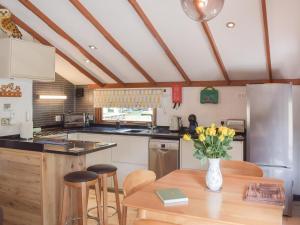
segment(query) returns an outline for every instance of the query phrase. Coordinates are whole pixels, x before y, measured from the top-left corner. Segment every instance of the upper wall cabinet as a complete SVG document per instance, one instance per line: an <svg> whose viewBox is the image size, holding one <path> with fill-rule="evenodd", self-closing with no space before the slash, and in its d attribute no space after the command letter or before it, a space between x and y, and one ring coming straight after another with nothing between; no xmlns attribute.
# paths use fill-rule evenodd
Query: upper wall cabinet
<svg viewBox="0 0 300 225"><path fill-rule="evenodd" d="M55 48L43 45L35 42L9 38L0 39L0 78L23 78L41 81L55 81Z"/></svg>

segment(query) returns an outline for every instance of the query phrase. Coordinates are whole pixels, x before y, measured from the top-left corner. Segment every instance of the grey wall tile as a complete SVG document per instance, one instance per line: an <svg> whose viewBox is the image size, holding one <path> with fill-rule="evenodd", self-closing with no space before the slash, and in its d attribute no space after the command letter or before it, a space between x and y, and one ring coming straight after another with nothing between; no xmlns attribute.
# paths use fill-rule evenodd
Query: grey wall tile
<svg viewBox="0 0 300 225"><path fill-rule="evenodd" d="M93 108L94 100L94 92L93 90L88 88L88 86L84 85L86 86L76 86L76 88L84 88L84 97L76 97L76 101L75 106L76 112L84 112L88 113L92 115L94 115L94 106Z"/></svg>
<svg viewBox="0 0 300 225"><path fill-rule="evenodd" d="M94 97L93 90L89 89L87 85L80 86L76 86L71 83L59 75L57 73L55 82L41 82L33 81L33 119L34 127L46 126L59 124L55 122L55 116L60 115L65 113L76 112L86 112L90 114L94 115L93 98ZM47 95L67 95L67 100L42 100L37 97L42 94ZM76 88L84 88L84 97L76 97L75 92Z"/></svg>
<svg viewBox="0 0 300 225"><path fill-rule="evenodd" d="M75 86L57 74L56 73L56 78L55 82L43 82L33 81L33 119L34 127L37 127L57 124L55 121L55 116L61 114L75 111ZM42 94L47 95L66 95L68 99L64 100L42 100L37 97Z"/></svg>

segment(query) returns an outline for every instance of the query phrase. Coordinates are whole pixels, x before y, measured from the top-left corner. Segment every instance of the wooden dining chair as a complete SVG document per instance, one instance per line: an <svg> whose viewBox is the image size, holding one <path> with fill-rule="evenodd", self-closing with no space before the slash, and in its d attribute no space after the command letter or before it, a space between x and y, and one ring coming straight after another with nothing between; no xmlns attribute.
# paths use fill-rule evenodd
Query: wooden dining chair
<svg viewBox="0 0 300 225"><path fill-rule="evenodd" d="M136 220L134 223L134 225L174 225L176 224L165 222L153 220L141 219L140 220Z"/></svg>
<svg viewBox="0 0 300 225"><path fill-rule="evenodd" d="M125 198L134 193L140 189L153 182L156 180L156 175L153 171L147 170L136 170L128 175L125 179L123 183L123 188L124 198ZM127 207L123 205L122 216L122 225L126 225L127 217Z"/></svg>
<svg viewBox="0 0 300 225"><path fill-rule="evenodd" d="M221 170L223 174L231 174L247 176L262 177L263 177L263 170L258 166L256 164L244 161L230 160L222 160L221 163Z"/></svg>

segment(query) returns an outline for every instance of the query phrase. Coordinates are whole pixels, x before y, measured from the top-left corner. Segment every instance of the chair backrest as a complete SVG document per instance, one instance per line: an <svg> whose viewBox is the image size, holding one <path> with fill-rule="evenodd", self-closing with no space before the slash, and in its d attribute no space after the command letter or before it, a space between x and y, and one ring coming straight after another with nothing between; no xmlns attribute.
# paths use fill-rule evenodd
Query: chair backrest
<svg viewBox="0 0 300 225"><path fill-rule="evenodd" d="M128 175L125 179L123 183L123 189L124 195L125 197L133 193L156 180L156 175L153 171L147 170L136 170Z"/></svg>
<svg viewBox="0 0 300 225"><path fill-rule="evenodd" d="M263 170L258 166L253 163L243 161L229 160L222 160L221 163L221 167L222 173L227 174L233 174L247 176L263 177Z"/></svg>

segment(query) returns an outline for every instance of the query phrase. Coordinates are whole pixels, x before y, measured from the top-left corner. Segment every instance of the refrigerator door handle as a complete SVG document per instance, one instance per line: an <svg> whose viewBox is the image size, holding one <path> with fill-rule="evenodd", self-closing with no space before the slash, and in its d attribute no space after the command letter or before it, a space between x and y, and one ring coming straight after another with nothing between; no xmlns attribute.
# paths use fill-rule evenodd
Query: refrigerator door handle
<svg viewBox="0 0 300 225"><path fill-rule="evenodd" d="M281 168L290 169L293 167L287 166L275 165L261 164L256 164L256 165L264 167L270 167Z"/></svg>

